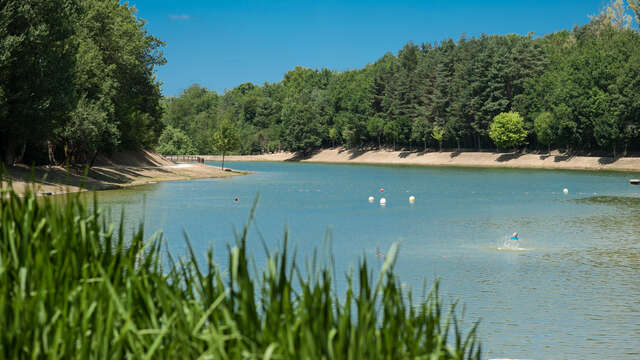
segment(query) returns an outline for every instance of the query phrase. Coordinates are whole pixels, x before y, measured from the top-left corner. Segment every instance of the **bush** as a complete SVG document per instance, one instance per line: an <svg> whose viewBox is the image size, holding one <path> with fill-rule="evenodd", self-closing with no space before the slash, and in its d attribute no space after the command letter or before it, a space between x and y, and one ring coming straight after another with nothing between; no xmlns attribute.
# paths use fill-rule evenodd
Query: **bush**
<svg viewBox="0 0 640 360"><path fill-rule="evenodd" d="M506 149L515 147L526 144L527 132L522 117L516 112L510 112L506 113L501 113L494 118L490 126L489 135L498 148Z"/></svg>
<svg viewBox="0 0 640 360"><path fill-rule="evenodd" d="M91 210L78 195L68 195L63 202L36 198L31 192L20 198L10 190L0 192L0 358L127 358L180 359L199 358L224 359L394 359L417 358L442 359L480 359L480 347L476 340L475 327L465 336L459 331L453 310L447 315L443 313L436 286L428 298L418 305L412 304L393 275L395 247L391 251L375 284L366 262L362 261L357 272L357 287L350 276L346 293L336 296L331 272L324 268L308 276L302 276L288 252L285 240L282 252L270 255L262 274L251 274L247 254L247 226L229 251L230 270L223 270L213 263L211 250L207 255L207 266L202 269L189 245L190 257L162 270L161 238L157 237L144 244L142 228L126 240L122 228L107 224L95 203ZM452 325L455 331L450 342L449 335Z"/></svg>

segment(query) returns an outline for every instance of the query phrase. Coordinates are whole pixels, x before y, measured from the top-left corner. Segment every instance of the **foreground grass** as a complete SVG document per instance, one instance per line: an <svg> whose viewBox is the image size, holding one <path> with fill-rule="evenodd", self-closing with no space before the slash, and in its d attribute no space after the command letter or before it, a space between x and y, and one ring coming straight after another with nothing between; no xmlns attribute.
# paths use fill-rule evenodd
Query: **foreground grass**
<svg viewBox="0 0 640 360"><path fill-rule="evenodd" d="M250 270L247 254L247 227L237 238L235 247L229 250L229 269L221 269L212 262L212 252L207 253L207 268L201 268L192 251L188 259L161 266L163 255L160 238L144 243L142 228L126 240L122 229L108 224L95 206L90 207L76 195L68 195L64 203L38 198L29 193L20 198L5 188L0 200L0 359L37 358L86 359L94 358L181 359L480 359L480 347L476 340L475 327L465 335L459 330L453 312L444 312L437 296L437 286L425 300L416 306L402 291L393 273L394 248L375 282L364 259L353 277L349 277L346 293L336 295L331 272L325 268L305 276L297 269L294 258L287 253L286 238L282 252L269 254L266 268L260 272Z"/></svg>

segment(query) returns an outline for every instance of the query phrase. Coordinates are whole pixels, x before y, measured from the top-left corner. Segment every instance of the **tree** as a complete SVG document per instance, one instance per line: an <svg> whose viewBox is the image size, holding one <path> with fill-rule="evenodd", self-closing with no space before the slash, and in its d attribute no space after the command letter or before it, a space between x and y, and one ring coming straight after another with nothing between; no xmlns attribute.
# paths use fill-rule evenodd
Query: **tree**
<svg viewBox="0 0 640 360"><path fill-rule="evenodd" d="M158 153L165 155L193 155L197 154L196 148L194 147L190 138L181 130L168 125L160 136L156 150Z"/></svg>
<svg viewBox="0 0 640 360"><path fill-rule="evenodd" d="M52 131L61 123L66 121L77 100L73 85L76 46L73 41L74 27L73 21L79 11L77 2L73 0L5 0L0 3L0 147L5 165L12 165L16 157L18 148L24 148L29 144L41 144L52 138Z"/></svg>
<svg viewBox="0 0 640 360"><path fill-rule="evenodd" d="M556 131L554 131L554 120L552 112L542 112L535 118L534 123L534 130L537 137L538 142L548 147L548 151L550 151L550 147L554 140L555 139Z"/></svg>
<svg viewBox="0 0 640 360"><path fill-rule="evenodd" d="M429 125L426 119L422 118L418 118L412 125L412 131L411 135L414 141L415 140L423 143L425 152L427 149L427 143L429 136L430 132Z"/></svg>
<svg viewBox="0 0 640 360"><path fill-rule="evenodd" d="M620 111L616 111L616 107L613 103L613 98L605 93L601 93L595 98L594 107L597 113L594 117L594 129L593 134L599 146L611 148L614 159L616 156L616 149L617 143L623 138L623 132L621 118L619 115Z"/></svg>
<svg viewBox="0 0 640 360"><path fill-rule="evenodd" d="M444 137L445 132L444 128L437 125L435 125L432 130L431 136L439 143L439 151L442 151L442 145Z"/></svg>
<svg viewBox="0 0 640 360"><path fill-rule="evenodd" d="M494 146L489 135L490 124L498 114L510 111L521 113L527 128L535 128L536 115L547 112L541 119L544 130L536 129L539 144L590 151L594 149L612 150L613 142L635 152L640 148L640 32L626 29L630 13L621 0L616 0L589 24L535 38L531 35L488 35L467 39L463 35L458 42L448 39L438 43L417 45L408 42L396 55L389 53L361 69L341 72L298 67L288 72L280 82L261 86L245 83L220 95L212 91L196 88L166 102L165 123L183 129L199 149L211 141L211 133L221 118L228 116L246 140L234 150L244 153L278 148L306 153L318 147L335 145L381 147L383 141L391 147L439 142L441 148L456 141L458 148ZM638 5L640 0L627 1L631 7Z"/></svg>
<svg viewBox="0 0 640 360"><path fill-rule="evenodd" d="M384 133L385 123L384 125L384 120L376 116L368 118L366 126L367 126L367 130L371 136L377 138L378 142L378 148L382 147L381 146L381 138Z"/></svg>
<svg viewBox="0 0 640 360"><path fill-rule="evenodd" d="M192 139L193 143L199 154L205 154L211 152L213 147L212 132L220 118L220 113L221 101L220 96L216 93L198 85L193 85L188 88L178 97L164 98L164 112L162 120L164 124L181 130Z"/></svg>
<svg viewBox="0 0 640 360"><path fill-rule="evenodd" d="M591 17L592 22L596 23L599 25L610 25L619 29L630 29L633 20L631 15L626 12L628 8L624 0L611 0L608 5L601 10L600 14ZM629 1L629 8L635 11L633 0Z"/></svg>
<svg viewBox="0 0 640 360"><path fill-rule="evenodd" d="M222 161L221 168L224 169L224 161L225 153L231 151L237 147L239 141L237 129L228 119L224 119L218 126L213 136L214 142L214 149L217 151L222 152Z"/></svg>
<svg viewBox="0 0 640 360"><path fill-rule="evenodd" d="M506 113L501 113L494 118L491 124L489 133L490 137L499 148L512 148L526 143L527 133L522 117L517 112L504 112Z"/></svg>
<svg viewBox="0 0 640 360"><path fill-rule="evenodd" d="M83 161L87 162L91 168L99 152L113 152L119 144L119 133L116 125L107 118L107 113L104 112L100 105L90 101L83 97L80 100L76 108L71 114L71 119L65 125L62 131L59 135L65 140L65 145L66 161L76 163Z"/></svg>
<svg viewBox="0 0 640 360"><path fill-rule="evenodd" d="M387 138L388 140L392 141L393 145L393 149L395 152L396 148L396 144L399 134L400 130L398 124L394 121L390 121L385 124L384 129L384 134Z"/></svg>
<svg viewBox="0 0 640 360"><path fill-rule="evenodd" d="M302 94L301 96L288 99L283 106L282 114L284 129L284 135L283 142L288 150L296 152L308 153L313 149L319 147L322 143L321 127L322 125L319 119L317 108L313 106L309 94Z"/></svg>
<svg viewBox="0 0 640 360"><path fill-rule="evenodd" d="M635 14L636 24L638 26L640 26L640 0L628 0L628 4Z"/></svg>
<svg viewBox="0 0 640 360"><path fill-rule="evenodd" d="M339 130L334 126L329 129L329 138L331 139L332 143L332 147L335 147L335 143L337 139L338 141L340 138Z"/></svg>

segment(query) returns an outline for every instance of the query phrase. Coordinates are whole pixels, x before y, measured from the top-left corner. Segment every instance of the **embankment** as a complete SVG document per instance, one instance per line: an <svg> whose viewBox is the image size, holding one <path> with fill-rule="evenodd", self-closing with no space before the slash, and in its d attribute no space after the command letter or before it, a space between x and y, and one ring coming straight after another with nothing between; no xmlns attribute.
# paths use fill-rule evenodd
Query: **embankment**
<svg viewBox="0 0 640 360"><path fill-rule="evenodd" d="M14 190L19 194L23 193L30 187L40 195L52 195L89 190L106 190L166 181L184 180L199 178L220 178L245 174L244 172L230 171L223 171L219 168L202 164L176 164L155 153L147 151L130 151L115 154L108 158L99 158L95 163L99 166L94 166L85 173L85 168L81 166L66 168L59 166L47 166L32 168L22 165L15 166L7 171ZM8 185L8 179L3 179L2 183L3 187Z"/></svg>
<svg viewBox="0 0 640 360"><path fill-rule="evenodd" d="M281 153L257 155L235 156L226 156L224 161L291 161L337 163L418 165L429 166L450 166L473 167L553 169L584 170L599 170L640 172L640 157L628 157L615 159L606 157L572 156L563 155L556 152L549 154L531 154L480 152L420 152L377 150L355 150L339 148L321 150L303 158L292 153ZM207 161L220 161L222 156L203 156Z"/></svg>

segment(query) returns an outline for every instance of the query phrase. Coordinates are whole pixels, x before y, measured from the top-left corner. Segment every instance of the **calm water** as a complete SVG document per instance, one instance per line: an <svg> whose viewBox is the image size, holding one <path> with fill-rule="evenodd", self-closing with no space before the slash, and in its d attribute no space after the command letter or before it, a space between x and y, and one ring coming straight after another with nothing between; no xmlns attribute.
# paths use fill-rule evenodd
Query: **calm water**
<svg viewBox="0 0 640 360"><path fill-rule="evenodd" d="M116 217L120 208L125 208L127 228L144 218L147 231L162 229L169 241L169 249L176 256L184 254L183 232L186 228L196 251L202 254L212 245L217 252L216 261L226 264L225 246L233 241L233 229L240 231L246 220L256 194L261 194L250 241L258 266L265 260L260 235L272 249L280 246L286 226L301 258L324 246L326 237L331 237L339 287L344 285L344 274L363 257L375 264L381 264L376 251L385 252L393 242L402 241L396 272L402 281L420 292L424 278L431 284L434 278L440 278L443 297L450 302L459 299L465 306L465 325L481 319L480 332L485 354L491 357L513 357L543 359L640 359L640 205L638 201L621 202L590 198L601 195L639 197L640 188L628 185L628 179L640 174L598 173L559 171L276 163L229 163L235 169L257 171L253 175L224 179L210 179L162 183L133 189L99 193L103 206L110 206ZM520 251L500 250L505 237L515 231L520 232ZM378 205L381 186L385 189L386 207ZM409 195L416 196L416 204L409 204ZM376 202L372 204L367 201L368 196L376 196ZM569 189L569 195L561 194L564 187Z"/></svg>

